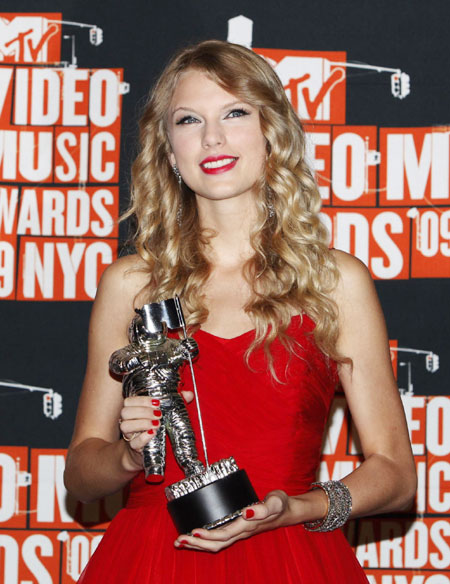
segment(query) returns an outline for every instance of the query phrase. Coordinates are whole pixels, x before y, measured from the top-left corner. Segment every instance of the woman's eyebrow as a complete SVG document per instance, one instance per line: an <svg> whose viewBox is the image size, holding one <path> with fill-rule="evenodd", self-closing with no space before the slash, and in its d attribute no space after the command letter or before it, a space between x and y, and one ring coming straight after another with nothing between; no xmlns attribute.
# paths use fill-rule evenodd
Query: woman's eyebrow
<svg viewBox="0 0 450 584"><path fill-rule="evenodd" d="M196 113L194 108L189 108L184 106L180 106L171 112L171 115L173 115L179 111L187 111Z"/></svg>
<svg viewBox="0 0 450 584"><path fill-rule="evenodd" d="M171 113L172 116L179 111L186 111L196 113L198 113L195 108L184 106L179 106L175 109ZM225 104L221 107L221 110L225 110L234 106L238 105L242 105L246 103L241 100L238 100Z"/></svg>

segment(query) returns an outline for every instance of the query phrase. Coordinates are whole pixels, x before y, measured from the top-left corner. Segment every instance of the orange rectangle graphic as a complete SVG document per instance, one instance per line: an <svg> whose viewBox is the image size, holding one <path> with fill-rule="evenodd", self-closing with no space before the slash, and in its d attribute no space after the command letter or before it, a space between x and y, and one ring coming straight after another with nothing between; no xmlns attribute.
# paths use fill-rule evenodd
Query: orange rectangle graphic
<svg viewBox="0 0 450 584"><path fill-rule="evenodd" d="M99 280L103 272L117 257L117 239L104 239L100 240L90 239L46 238L21 237L19 251L19 262L17 299L22 300L92 300L95 296Z"/></svg>
<svg viewBox="0 0 450 584"><path fill-rule="evenodd" d="M40 64L60 62L61 46L61 23L62 17L61 13L27 13L0 13L0 61L17 64L22 63L33 63Z"/></svg>
<svg viewBox="0 0 450 584"><path fill-rule="evenodd" d="M404 279L409 277L410 243L410 219L405 208L380 209L350 208L331 208L325 207L322 212L322 216L330 234L332 247L348 252L356 256L368 266L374 278L379 279Z"/></svg>
<svg viewBox="0 0 450 584"><path fill-rule="evenodd" d="M6 584L32 582L59 582L59 569L62 544L59 540L57 531L45 531L9 530L2 532L0 547L0 577L5 576L0 580Z"/></svg>
<svg viewBox="0 0 450 584"><path fill-rule="evenodd" d="M373 207L376 203L376 167L380 160L379 154L377 150L377 128L373 126L334 126L332 134L332 158L331 165L332 171L331 175L332 183L332 205L337 206L354 206Z"/></svg>
<svg viewBox="0 0 450 584"><path fill-rule="evenodd" d="M112 186L97 187L64 187L58 188L24 187L21 194L16 231L19 236L76 237L94 237L103 238L118 237L118 222L119 194L118 187Z"/></svg>
<svg viewBox="0 0 450 584"><path fill-rule="evenodd" d="M409 215L412 220L411 276L415 278L450 278L450 207L416 207L409 210Z"/></svg>
<svg viewBox="0 0 450 584"><path fill-rule="evenodd" d="M449 179L450 153L450 133L448 125L439 127L409 128L380 128L380 147L381 157L379 186L380 190L380 204L395 206L417 206L448 205L450 200L450 183Z"/></svg>
<svg viewBox="0 0 450 584"><path fill-rule="evenodd" d="M19 204L19 188L11 185L0 186L0 299L15 299L16 264L17 242L16 230Z"/></svg>
<svg viewBox="0 0 450 584"><path fill-rule="evenodd" d="M356 530L356 555L363 568L387 570L415 570L420 573L420 570L434 570L441 573L450 570L450 556L449 552L450 538L450 524L447 517L433 517L406 521L394 518L382 519L366 519L359 521Z"/></svg>
<svg viewBox="0 0 450 584"><path fill-rule="evenodd" d="M318 51L307 51L259 48L254 48L255 52L263 56L271 63L279 77L295 110L304 122L340 124L345 124L346 92L346 52Z"/></svg>
<svg viewBox="0 0 450 584"><path fill-rule="evenodd" d="M31 482L31 476L28 470L28 447L4 446L0 446L0 525L1 531L10 528L22 528L26 527L27 523L27 488ZM7 389L4 385L1 389L7 392Z"/></svg>

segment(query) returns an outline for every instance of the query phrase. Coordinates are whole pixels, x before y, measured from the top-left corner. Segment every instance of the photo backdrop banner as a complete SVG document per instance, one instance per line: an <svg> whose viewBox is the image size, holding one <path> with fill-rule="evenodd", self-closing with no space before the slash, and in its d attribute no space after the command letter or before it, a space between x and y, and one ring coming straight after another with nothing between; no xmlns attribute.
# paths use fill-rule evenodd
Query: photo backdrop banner
<svg viewBox="0 0 450 584"><path fill-rule="evenodd" d="M392 360L407 418L420 482L414 506L401 513L352 521L344 530L372 584L450 584L450 373L448 353L450 279L450 229L448 23L450 8L446 0L396 2L367 0L262 2L238 1L201 3L190 0L161 3L139 0L106 2L3 0L0 16L0 284L2 340L0 379L0 583L74 583L124 499L122 492L85 506L68 497L62 477L86 360L86 336L91 305L101 273L123 250L128 228L116 222L128 200L131 163L136 152L137 121L148 90L175 49L212 37L246 45L267 59L275 69L308 134L308 158L315 171L323 200L323 219L329 229L331 246L355 254L368 266L376 282L388 326ZM361 451L342 394L337 394L332 410L318 479L343 477L361 463Z"/></svg>

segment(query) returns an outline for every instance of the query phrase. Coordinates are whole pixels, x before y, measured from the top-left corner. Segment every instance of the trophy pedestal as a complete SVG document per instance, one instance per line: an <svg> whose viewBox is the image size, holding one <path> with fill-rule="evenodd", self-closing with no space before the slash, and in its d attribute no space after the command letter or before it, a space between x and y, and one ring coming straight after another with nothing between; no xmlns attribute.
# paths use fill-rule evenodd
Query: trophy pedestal
<svg viewBox="0 0 450 584"><path fill-rule="evenodd" d="M167 505L170 514L179 533L189 533L196 528L213 529L231 521L241 515L241 511L244 507L259 502L258 498L244 470L238 468L233 458L217 461L203 472L189 477L166 488L166 495L169 501Z"/></svg>

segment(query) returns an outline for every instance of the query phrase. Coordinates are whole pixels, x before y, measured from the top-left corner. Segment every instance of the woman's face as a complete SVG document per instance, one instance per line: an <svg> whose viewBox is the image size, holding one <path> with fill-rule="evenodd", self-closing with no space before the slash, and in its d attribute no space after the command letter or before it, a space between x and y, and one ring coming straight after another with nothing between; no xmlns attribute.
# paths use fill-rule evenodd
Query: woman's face
<svg viewBox="0 0 450 584"><path fill-rule="evenodd" d="M262 175L266 158L266 141L262 133L258 109L249 105L223 89L202 72L197 70L188 70L180 77L173 95L168 114L168 130L172 153L169 158L172 165L176 164L184 181L198 196L213 200L222 200L245 194L251 194L256 182Z"/></svg>

